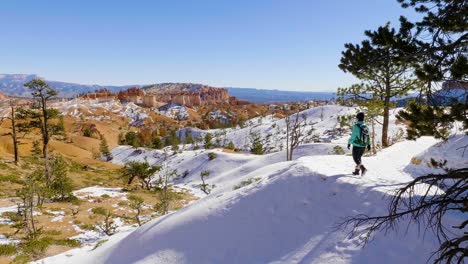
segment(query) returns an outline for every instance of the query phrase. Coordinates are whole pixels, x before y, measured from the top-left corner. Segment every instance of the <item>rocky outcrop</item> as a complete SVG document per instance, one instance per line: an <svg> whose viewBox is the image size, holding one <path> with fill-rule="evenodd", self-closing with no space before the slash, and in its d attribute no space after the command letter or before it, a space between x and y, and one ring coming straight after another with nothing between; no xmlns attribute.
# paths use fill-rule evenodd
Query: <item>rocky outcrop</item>
<svg viewBox="0 0 468 264"><path fill-rule="evenodd" d="M217 88L200 84L182 83L165 83L144 87L147 94L157 96L157 101L169 103L173 103L190 107L200 106L212 104L230 103L230 97L226 88Z"/></svg>
<svg viewBox="0 0 468 264"><path fill-rule="evenodd" d="M104 101L109 100L113 100L117 99L117 94L109 90L104 88L92 93L88 93L81 96L80 97L81 99L96 100Z"/></svg>
<svg viewBox="0 0 468 264"><path fill-rule="evenodd" d="M143 98L145 95L145 91L137 87L133 87L126 90L123 90L118 93L118 99L123 102L129 102L138 103L142 103L143 99Z"/></svg>
<svg viewBox="0 0 468 264"><path fill-rule="evenodd" d="M0 101L1 99L5 99L8 97L6 95L0 92Z"/></svg>

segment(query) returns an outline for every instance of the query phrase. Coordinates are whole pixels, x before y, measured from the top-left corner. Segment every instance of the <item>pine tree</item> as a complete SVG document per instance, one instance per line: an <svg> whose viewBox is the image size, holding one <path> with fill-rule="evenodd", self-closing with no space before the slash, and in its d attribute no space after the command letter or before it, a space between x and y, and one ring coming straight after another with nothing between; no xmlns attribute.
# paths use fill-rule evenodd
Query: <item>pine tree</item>
<svg viewBox="0 0 468 264"><path fill-rule="evenodd" d="M185 135L185 144L193 144L194 142L194 140L192 134L190 130L186 130Z"/></svg>
<svg viewBox="0 0 468 264"><path fill-rule="evenodd" d="M205 136L204 141L204 148L207 149L211 149L213 145L212 140L212 135L209 133L208 132Z"/></svg>
<svg viewBox="0 0 468 264"><path fill-rule="evenodd" d="M72 190L73 192L73 184L70 178L67 176L68 172L68 166L63 157L59 155L60 156L54 156L52 160L51 167L51 172L52 180L50 186L51 194L55 200L60 201L64 201L73 197Z"/></svg>
<svg viewBox="0 0 468 264"><path fill-rule="evenodd" d="M154 138L152 143L152 147L156 149L162 149L164 146L164 144L162 140L161 141L161 137L157 136L155 137Z"/></svg>
<svg viewBox="0 0 468 264"><path fill-rule="evenodd" d="M100 150L101 155L105 157L107 162L113 159L113 157L109 149L109 147L107 143L107 141L104 136L101 140L99 148Z"/></svg>
<svg viewBox="0 0 468 264"><path fill-rule="evenodd" d="M49 101L53 99L57 94L57 92L45 82L39 79L35 79L23 85L32 90L31 94L36 101L35 105L26 111L27 116L30 118L29 126L40 129L42 138L42 155L44 159L44 175L48 186L51 181L48 153L49 153L48 147L50 141L54 135L63 135L63 126L59 123L54 123L53 121L61 116L60 112L56 109L49 107Z"/></svg>
<svg viewBox="0 0 468 264"><path fill-rule="evenodd" d="M388 133L390 110L392 106L392 99L405 95L411 90L419 89L419 84L409 69L411 64L399 56L400 52L399 47L404 46L408 49L415 47L411 44L414 38L403 24L398 32L388 24L386 26L380 27L375 31L364 31L367 39L356 45L351 43L345 44L346 50L342 52L342 58L338 67L345 72L349 72L362 81L361 83L353 85L347 88L338 88L338 94L341 98L352 99L357 103L372 100L381 100L383 104L382 145L388 147Z"/></svg>
<svg viewBox="0 0 468 264"><path fill-rule="evenodd" d="M263 144L261 140L261 136L257 133L251 132L250 137L251 137L251 141L252 143L250 152L253 154L260 155L261 155L264 153Z"/></svg>

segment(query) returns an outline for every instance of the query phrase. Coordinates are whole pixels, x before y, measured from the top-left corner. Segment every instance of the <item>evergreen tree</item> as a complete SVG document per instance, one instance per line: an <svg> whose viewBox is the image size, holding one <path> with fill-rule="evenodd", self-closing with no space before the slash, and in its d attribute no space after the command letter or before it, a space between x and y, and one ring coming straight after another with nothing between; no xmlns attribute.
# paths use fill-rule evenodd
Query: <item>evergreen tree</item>
<svg viewBox="0 0 468 264"><path fill-rule="evenodd" d="M194 140L192 134L190 130L186 130L185 135L185 144L193 144L194 142Z"/></svg>
<svg viewBox="0 0 468 264"><path fill-rule="evenodd" d="M254 133L252 131L250 136L251 138L252 144L250 152L257 155L262 155L264 152L263 145L261 141L261 137L258 133Z"/></svg>
<svg viewBox="0 0 468 264"><path fill-rule="evenodd" d="M235 150L235 146L233 142L231 140L228 145L225 147L226 149Z"/></svg>
<svg viewBox="0 0 468 264"><path fill-rule="evenodd" d="M207 149L211 149L213 145L212 140L213 137L212 136L210 133L208 133L205 135L204 142L204 148Z"/></svg>
<svg viewBox="0 0 468 264"><path fill-rule="evenodd" d="M162 149L164 146L164 144L162 140L161 141L161 137L157 136L155 137L154 138L152 143L152 147L156 149Z"/></svg>
<svg viewBox="0 0 468 264"><path fill-rule="evenodd" d="M121 170L121 177L127 181L127 184L131 184L135 178L139 179L141 186L149 190L153 187L152 184L152 177L156 172L160 171L161 167L159 166L151 166L147 161L141 162L131 161L126 163L124 167Z"/></svg>
<svg viewBox="0 0 468 264"><path fill-rule="evenodd" d="M47 185L49 185L51 181L48 153L49 152L48 148L51 138L55 135L63 135L63 125L52 122L61 116L60 112L56 109L49 107L49 101L53 99L57 94L57 92L45 82L39 79L35 79L23 85L32 90L31 94L36 101L36 104L31 107L26 113L30 119L29 126L40 129L42 138L42 153L44 160L44 173Z"/></svg>
<svg viewBox="0 0 468 264"><path fill-rule="evenodd" d="M107 141L104 136L101 140L99 148L100 150L101 155L105 157L106 159L106 161L108 161L112 160L113 157L109 149L109 147L107 143Z"/></svg>
<svg viewBox="0 0 468 264"><path fill-rule="evenodd" d="M51 169L52 180L50 185L51 193L53 198L59 201L64 201L73 197L72 190L73 192L73 185L71 179L67 176L68 172L68 166L63 157L59 155L60 156L54 156L52 160Z"/></svg>
<svg viewBox="0 0 468 264"><path fill-rule="evenodd" d="M375 100L381 100L383 104L382 144L384 147L388 146L389 111L392 106L391 99L406 95L408 91L417 89L419 84L410 70L410 63L406 60L401 59L399 47L403 46L409 50L411 47L414 51L414 45L411 44L413 40L411 33L406 25L402 25L398 32L388 24L386 26L380 27L375 31L364 31L367 39L356 45L351 43L345 44L346 50L342 52L341 62L339 68L352 74L363 82L347 88L339 88L338 93L339 97L354 99L357 104L362 101Z"/></svg>
<svg viewBox="0 0 468 264"><path fill-rule="evenodd" d="M139 141L137 133L132 131L130 131L125 134L125 144L129 145L135 148L140 147L141 145Z"/></svg>

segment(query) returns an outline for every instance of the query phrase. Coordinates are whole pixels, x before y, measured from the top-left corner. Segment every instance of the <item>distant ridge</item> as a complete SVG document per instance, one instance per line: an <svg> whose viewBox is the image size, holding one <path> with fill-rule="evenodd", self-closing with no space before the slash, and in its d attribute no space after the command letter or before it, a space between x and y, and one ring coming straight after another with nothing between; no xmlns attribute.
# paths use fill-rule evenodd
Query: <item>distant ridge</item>
<svg viewBox="0 0 468 264"><path fill-rule="evenodd" d="M24 88L24 83L28 82L34 79L45 79L35 74L0 74L0 92L10 96L27 97L31 96L30 92L25 86ZM90 85L86 85L80 84L46 80L47 83L53 87L58 90L60 97L72 97L82 93L86 93L105 88L115 92L134 86L139 86L137 85L113 86Z"/></svg>
<svg viewBox="0 0 468 264"><path fill-rule="evenodd" d="M300 101L323 100L333 100L336 96L336 92L316 92L294 91L270 90L259 89L251 88L243 88L229 87L228 90L229 94L241 100L246 100L253 103L279 103Z"/></svg>
<svg viewBox="0 0 468 264"><path fill-rule="evenodd" d="M223 87L219 87L222 89L227 89L230 96L233 96L240 100L247 101L254 103L264 103L301 101L320 100L329 100L335 98L335 93L331 92L301 92L295 91L267 90L251 88ZM217 88L206 85L189 83L166 83L147 85L131 85L117 86L95 85L88 85L56 81L46 80L50 85L59 91L59 97L73 97L79 94L92 92L103 89L107 89L113 92L118 92L133 87L139 87L153 91L158 89L167 90L178 87L185 91L191 91L206 88ZM24 83L37 78L46 79L34 74L0 74L0 92L10 96L31 97L30 92L24 87Z"/></svg>

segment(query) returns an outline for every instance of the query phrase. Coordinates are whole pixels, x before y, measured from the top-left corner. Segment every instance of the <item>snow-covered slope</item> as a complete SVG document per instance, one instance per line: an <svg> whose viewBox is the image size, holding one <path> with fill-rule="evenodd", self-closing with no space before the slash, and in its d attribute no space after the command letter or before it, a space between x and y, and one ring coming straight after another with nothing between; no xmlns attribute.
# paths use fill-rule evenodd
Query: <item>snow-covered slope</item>
<svg viewBox="0 0 468 264"><path fill-rule="evenodd" d="M341 218L361 213L376 215L385 213L387 201L382 199L382 195L411 180L413 175L405 170L412 158L438 142L432 138L426 137L418 140L401 142L381 152L376 156L363 158L370 172L364 177L348 175L354 166L351 157L343 155L324 155L310 156L307 151L299 151L296 161L283 162L279 153L259 156L218 152L218 158L209 162L205 152L187 154L171 161L180 165L182 169L190 163L194 172L178 184L183 185L195 180L198 170L207 169L214 171L213 181L218 185L210 195L202 197L185 208L150 222L132 232L124 233L111 237L105 244L94 250L87 248L73 250L60 255L42 260L41 263L424 263L438 244L436 238L429 233L424 235L412 226L406 231L406 222L401 222L401 233L378 233L370 245L362 249L359 244L364 238L359 236L349 239L346 230L337 230L333 227ZM159 154L154 152L126 153L134 150L121 147L113 152L117 162L133 159L143 159L145 155L150 163L155 162ZM239 188L246 181L252 182ZM312 148L312 144L302 149Z"/></svg>
<svg viewBox="0 0 468 264"><path fill-rule="evenodd" d="M187 130L191 131L193 137L203 139L206 133L212 134L214 138L213 142L219 140L219 144L224 146L231 142L235 145L237 149L248 151L251 146L251 139L250 134L255 133L261 136L264 144L264 149L268 152L275 152L284 149L286 145L286 126L285 119L278 119L271 116L259 117L247 121L244 128L215 129L209 130L203 130L191 128L184 128L179 130L178 134L183 140ZM338 143L342 145L346 145L348 134L340 134L338 130L340 127L338 120L338 116L354 116L358 113L358 108L335 105L326 105L304 110L298 115L307 117L306 125L304 131L309 131L312 127L314 136L322 142L327 142ZM401 108L391 110L390 117L389 138L391 142L397 141L404 136L403 130L405 126L397 123L396 115ZM378 145L381 141L381 132L382 126L379 124L375 124L375 140ZM355 121L353 118L350 122L351 126ZM369 124L371 132L373 127Z"/></svg>

